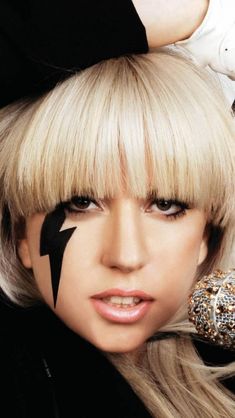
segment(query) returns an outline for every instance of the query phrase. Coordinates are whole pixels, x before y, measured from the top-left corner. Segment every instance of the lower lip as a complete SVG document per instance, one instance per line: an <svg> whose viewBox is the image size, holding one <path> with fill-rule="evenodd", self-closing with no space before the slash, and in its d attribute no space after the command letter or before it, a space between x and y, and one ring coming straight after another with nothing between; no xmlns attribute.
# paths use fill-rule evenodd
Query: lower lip
<svg viewBox="0 0 235 418"><path fill-rule="evenodd" d="M105 302L100 299L91 299L94 307L100 316L109 321L116 323L131 324L136 322L142 319L147 313L151 306L152 301L143 301L133 307L125 308L116 307Z"/></svg>

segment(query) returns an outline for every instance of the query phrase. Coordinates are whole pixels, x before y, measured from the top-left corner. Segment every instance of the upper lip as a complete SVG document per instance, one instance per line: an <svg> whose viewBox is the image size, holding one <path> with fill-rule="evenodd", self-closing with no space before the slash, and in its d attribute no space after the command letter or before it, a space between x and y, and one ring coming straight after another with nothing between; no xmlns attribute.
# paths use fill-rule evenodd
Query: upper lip
<svg viewBox="0 0 235 418"><path fill-rule="evenodd" d="M150 301L154 300L155 299L143 291L139 290L132 290L112 289L108 289L108 290L101 292L92 296L92 298L99 299L101 299L114 296L127 297L136 297L143 300Z"/></svg>

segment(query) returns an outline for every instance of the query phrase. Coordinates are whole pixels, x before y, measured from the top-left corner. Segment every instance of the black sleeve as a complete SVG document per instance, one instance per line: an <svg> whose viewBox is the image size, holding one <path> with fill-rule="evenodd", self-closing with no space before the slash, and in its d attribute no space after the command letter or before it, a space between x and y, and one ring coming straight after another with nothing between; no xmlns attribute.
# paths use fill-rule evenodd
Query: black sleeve
<svg viewBox="0 0 235 418"><path fill-rule="evenodd" d="M4 106L10 102L24 96L38 94L52 87L59 81L65 78L75 71L85 68L101 60L130 53L146 53L148 48L145 29L137 13L131 0L0 0L0 106Z"/></svg>

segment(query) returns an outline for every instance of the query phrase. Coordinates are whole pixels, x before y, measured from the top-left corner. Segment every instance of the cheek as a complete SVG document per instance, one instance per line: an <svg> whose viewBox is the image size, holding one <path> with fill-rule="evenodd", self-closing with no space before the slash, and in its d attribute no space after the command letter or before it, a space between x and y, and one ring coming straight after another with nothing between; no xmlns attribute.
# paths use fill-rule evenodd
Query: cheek
<svg viewBox="0 0 235 418"><path fill-rule="evenodd" d="M203 237L205 226L205 222L202 216L196 215L186 218L184 224L183 222L178 224L176 222L170 231L166 234L167 237L165 241L164 250L168 256L167 261L169 265L173 264L177 264L179 270L184 270L189 271L193 268L196 268L200 258L201 248L204 244Z"/></svg>
<svg viewBox="0 0 235 418"><path fill-rule="evenodd" d="M87 234L87 228L78 227L69 241L64 252L60 280L58 295L56 306L57 312L59 312L62 305L64 310L66 307L66 300L70 306L79 304L81 306L89 293L92 294L94 283L90 278L94 276L94 269L97 269L97 265L99 257L99 240L94 239L93 233ZM45 290L49 293L51 301L50 279L47 274L47 280L43 279L41 282L41 289ZM50 267L48 262L44 263L45 270L50 272ZM41 257L45 259L49 257Z"/></svg>
<svg viewBox="0 0 235 418"><path fill-rule="evenodd" d="M153 278L153 271L155 271L156 280L155 280L157 292L159 296L159 300L166 310L173 311L186 301L191 288L195 280L202 242L202 237L204 228L197 228L193 227L189 228L180 228L180 233L170 233L161 239L161 246L155 251L155 259L151 274Z"/></svg>
<svg viewBox="0 0 235 418"><path fill-rule="evenodd" d="M188 234L185 236L182 235L180 239L178 240L173 239L173 240L169 245L170 252L168 260L169 266L170 268L174 268L176 272L185 272L185 275L189 275L191 271L195 272L198 264L200 252L201 241L201 237L194 234Z"/></svg>
<svg viewBox="0 0 235 418"><path fill-rule="evenodd" d="M62 266L56 306L67 296L70 300L74 300L74 294L78 295L82 295L87 285L87 278L94 267L94 259L97 260L98 256L98 251L100 243L98 238L94 240L94 228L87 232L87 225L82 226L78 225L78 226L68 241L63 254L62 262ZM40 242L41 230L38 225L39 223L35 225L31 222L30 227L35 230L35 233L31 233L28 240L30 256L33 268L32 267L37 286L44 300L52 307L54 306L53 299L53 295L51 275L51 268L49 255L40 255ZM74 227L74 222L67 222L67 220L63 226L63 231L70 230L68 229Z"/></svg>
<svg viewBox="0 0 235 418"><path fill-rule="evenodd" d="M165 277L164 271L166 272L166 276L170 281L172 277L177 276L183 274L187 276L191 272L195 273L198 263L200 251L201 238L194 235L180 236L182 237L176 238L174 235L164 240L161 241L161 246L156 250L155 255L155 259L156 271L160 271Z"/></svg>

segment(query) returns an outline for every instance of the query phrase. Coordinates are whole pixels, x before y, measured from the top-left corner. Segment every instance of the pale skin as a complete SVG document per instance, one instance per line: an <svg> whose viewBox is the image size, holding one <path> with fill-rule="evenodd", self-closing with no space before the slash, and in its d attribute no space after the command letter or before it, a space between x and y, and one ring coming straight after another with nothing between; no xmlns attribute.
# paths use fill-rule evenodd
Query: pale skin
<svg viewBox="0 0 235 418"><path fill-rule="evenodd" d="M150 48L155 47L159 47L174 43L181 40L189 38L192 34L201 24L208 10L209 0L172 0L168 1L164 0L132 0L140 18L145 27L147 36L148 43Z"/></svg>
<svg viewBox="0 0 235 418"><path fill-rule="evenodd" d="M132 352L138 348L161 327L167 323L186 300L194 281L197 268L207 256L207 241L205 236L206 216L204 211L194 208L185 209L177 203L171 203L163 209L158 202L147 199L138 200L123 193L115 199L70 203L66 212L66 220L62 228L77 227L66 248L64 255L57 303L55 309L53 303L49 259L48 255L40 257L39 251L40 233L45 214L35 214L26 220L26 236L20 242L18 250L23 264L26 268L32 268L39 289L44 300L69 327L101 350L112 352ZM116 288L122 291L144 292L152 299L146 302L146 312L131 323L111 319L98 312L93 303L93 296L104 292L111 291ZM135 312L136 306L121 306L114 301L115 312ZM114 302L106 301L104 305L112 308Z"/></svg>

